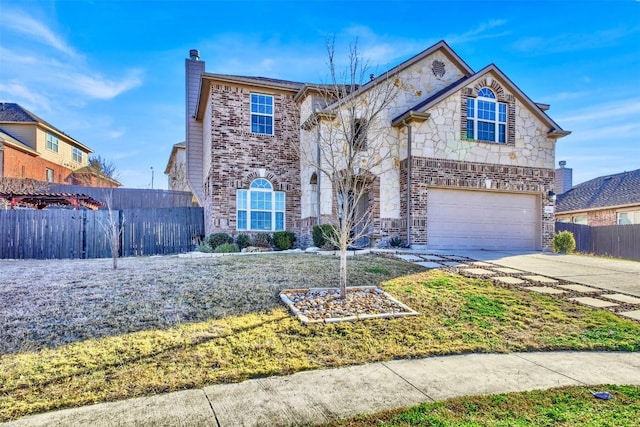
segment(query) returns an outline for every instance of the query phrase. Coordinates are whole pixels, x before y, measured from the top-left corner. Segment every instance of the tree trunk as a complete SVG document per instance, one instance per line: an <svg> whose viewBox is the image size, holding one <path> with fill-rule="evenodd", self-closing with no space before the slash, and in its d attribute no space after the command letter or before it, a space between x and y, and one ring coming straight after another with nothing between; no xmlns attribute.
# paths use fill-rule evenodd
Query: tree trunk
<svg viewBox="0 0 640 427"><path fill-rule="evenodd" d="M347 247L345 243L341 244L340 253L340 298L342 299L346 298L347 276Z"/></svg>

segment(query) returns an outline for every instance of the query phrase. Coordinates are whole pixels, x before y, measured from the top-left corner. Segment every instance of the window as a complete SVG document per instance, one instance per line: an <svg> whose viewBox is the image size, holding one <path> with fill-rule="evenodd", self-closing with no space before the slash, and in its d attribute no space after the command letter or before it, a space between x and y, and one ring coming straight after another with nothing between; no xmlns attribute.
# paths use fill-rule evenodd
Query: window
<svg viewBox="0 0 640 427"><path fill-rule="evenodd" d="M59 141L58 138L51 134L47 134L46 139L46 148L51 151L58 152Z"/></svg>
<svg viewBox="0 0 640 427"><path fill-rule="evenodd" d="M46 168L46 181L51 183L54 182L54 172L52 169Z"/></svg>
<svg viewBox="0 0 640 427"><path fill-rule="evenodd" d="M367 138L367 128L365 119L354 119L352 126L352 134L351 145L354 150L359 151L366 149Z"/></svg>
<svg viewBox="0 0 640 427"><path fill-rule="evenodd" d="M285 229L285 192L274 191L271 183L267 179L260 178L253 181L248 190L241 189L237 190L237 196L236 200L237 208L237 230L243 230L268 231L279 231Z"/></svg>
<svg viewBox="0 0 640 427"><path fill-rule="evenodd" d="M640 211L631 211L627 212L619 212L617 215L617 225L634 224L640 224Z"/></svg>
<svg viewBox="0 0 640 427"><path fill-rule="evenodd" d="M251 94L251 132L259 134L273 135L273 96L257 94Z"/></svg>
<svg viewBox="0 0 640 427"><path fill-rule="evenodd" d="M494 92L487 88L482 88L478 93L477 98L467 98L467 139L491 142L506 143L507 104L497 102Z"/></svg>
<svg viewBox="0 0 640 427"><path fill-rule="evenodd" d="M83 154L81 150L75 147L73 147L72 150L72 157L73 161L75 161L79 163L82 163L82 154Z"/></svg>
<svg viewBox="0 0 640 427"><path fill-rule="evenodd" d="M573 217L573 223L575 224L588 225L588 222L587 215L579 215Z"/></svg>

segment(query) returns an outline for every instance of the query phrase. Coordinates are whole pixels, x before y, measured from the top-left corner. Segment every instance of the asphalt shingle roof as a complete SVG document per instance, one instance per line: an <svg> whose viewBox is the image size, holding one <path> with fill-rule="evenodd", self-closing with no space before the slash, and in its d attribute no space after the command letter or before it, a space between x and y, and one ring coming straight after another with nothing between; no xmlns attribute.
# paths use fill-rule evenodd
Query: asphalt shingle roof
<svg viewBox="0 0 640 427"><path fill-rule="evenodd" d="M636 203L640 204L640 169L633 171L599 177L574 186L572 189L558 196L555 210L559 213L563 212L576 211L605 207L627 205Z"/></svg>
<svg viewBox="0 0 640 427"><path fill-rule="evenodd" d="M30 112L19 105L15 103L10 103L2 102L0 105L0 122L25 122L34 123L41 122L43 121Z"/></svg>

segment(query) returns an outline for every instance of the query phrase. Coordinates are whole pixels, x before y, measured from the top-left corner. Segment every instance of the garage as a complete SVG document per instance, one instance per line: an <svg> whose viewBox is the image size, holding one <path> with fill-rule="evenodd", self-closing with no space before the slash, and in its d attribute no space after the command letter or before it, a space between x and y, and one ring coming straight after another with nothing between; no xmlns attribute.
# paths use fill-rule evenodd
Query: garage
<svg viewBox="0 0 640 427"><path fill-rule="evenodd" d="M427 220L427 244L430 249L476 249L499 250L540 250L540 212L537 195L496 192L441 189L428 189Z"/></svg>

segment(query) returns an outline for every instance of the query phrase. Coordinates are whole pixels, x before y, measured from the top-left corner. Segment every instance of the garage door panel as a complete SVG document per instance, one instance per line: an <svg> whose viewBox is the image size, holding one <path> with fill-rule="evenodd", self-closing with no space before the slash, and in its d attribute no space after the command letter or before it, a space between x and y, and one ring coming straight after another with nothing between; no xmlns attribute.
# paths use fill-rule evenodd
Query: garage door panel
<svg viewBox="0 0 640 427"><path fill-rule="evenodd" d="M508 249L531 250L538 249L539 212L537 195L477 191L430 189L428 195L427 230L429 247L434 249L457 248L480 249Z"/></svg>

